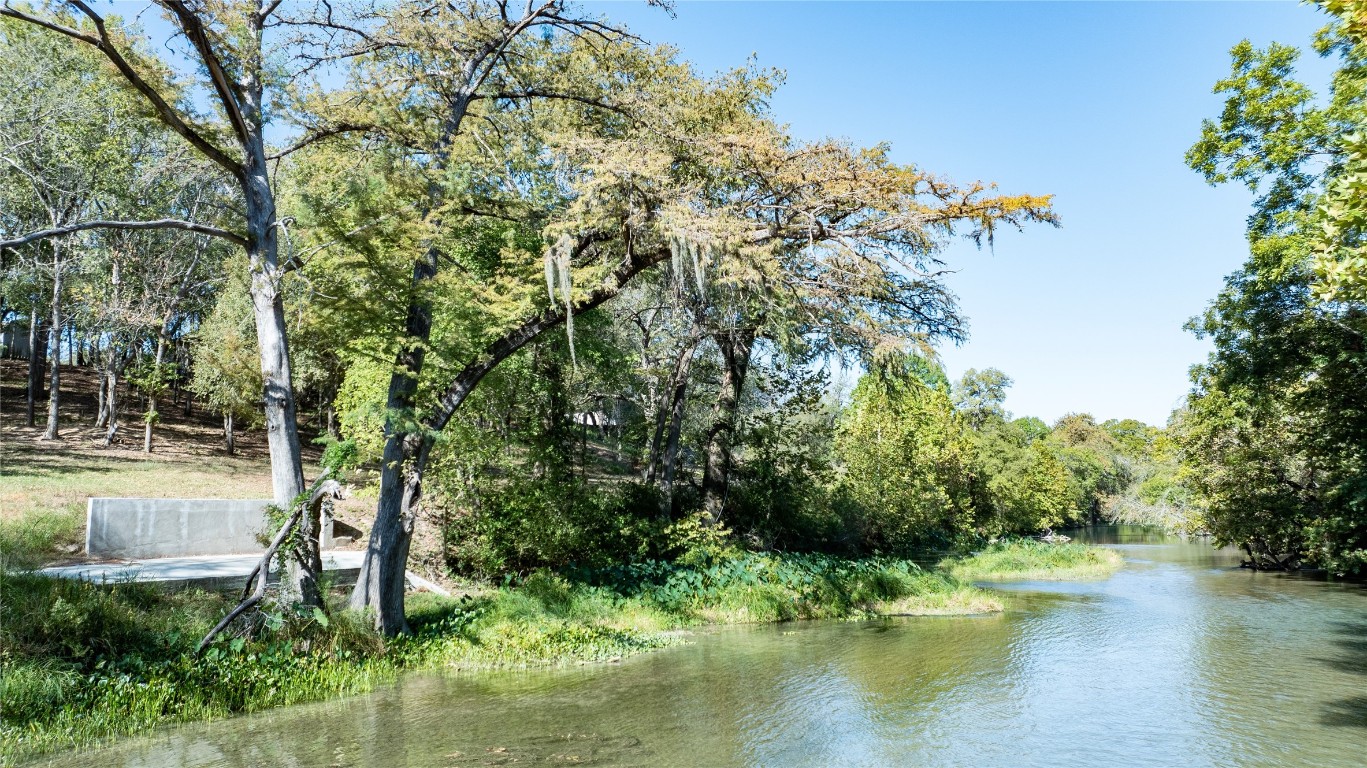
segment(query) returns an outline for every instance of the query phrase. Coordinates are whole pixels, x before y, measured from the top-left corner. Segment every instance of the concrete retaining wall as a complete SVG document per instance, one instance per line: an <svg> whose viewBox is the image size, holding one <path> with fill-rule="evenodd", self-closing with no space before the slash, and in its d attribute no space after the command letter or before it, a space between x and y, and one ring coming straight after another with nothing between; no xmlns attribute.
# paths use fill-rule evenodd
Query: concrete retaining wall
<svg viewBox="0 0 1367 768"><path fill-rule="evenodd" d="M88 502L86 550L90 556L127 559L220 554L249 554L262 552L264 548L256 538L266 527L264 509L272 500L90 498Z"/></svg>

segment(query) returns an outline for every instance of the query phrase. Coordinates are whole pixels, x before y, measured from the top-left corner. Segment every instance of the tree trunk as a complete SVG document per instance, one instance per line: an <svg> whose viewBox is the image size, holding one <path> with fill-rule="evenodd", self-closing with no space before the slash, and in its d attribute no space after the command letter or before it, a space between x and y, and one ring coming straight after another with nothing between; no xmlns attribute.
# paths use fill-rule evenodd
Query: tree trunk
<svg viewBox="0 0 1367 768"><path fill-rule="evenodd" d="M251 292L263 381L264 411L270 457L274 503L287 510L305 490L295 401L287 343L285 316L280 288L283 275L277 264L277 242L274 203L263 161L247 185L249 230L254 247L249 255L251 266ZM321 605L315 573L307 573L308 567L300 568L292 561L281 583L281 598L284 603L300 602L306 605ZM321 559L315 539L306 558L321 569ZM306 536L317 531L302 531Z"/></svg>
<svg viewBox="0 0 1367 768"><path fill-rule="evenodd" d="M148 394L148 405L144 420L145 426L143 451L151 454L153 437L154 425L159 416L158 407L158 401L161 385L161 366L163 362L166 345L165 340L165 323L163 323L163 333L159 335L153 365L153 379Z"/></svg>
<svg viewBox="0 0 1367 768"><path fill-rule="evenodd" d="M231 456L235 455L235 446L234 423L233 415L231 411L226 411L223 417L225 444L227 455Z"/></svg>
<svg viewBox="0 0 1367 768"><path fill-rule="evenodd" d="M106 372L106 381L108 418L104 444L107 448L113 444L118 427L118 378L121 366L117 361L111 361Z"/></svg>
<svg viewBox="0 0 1367 768"><path fill-rule="evenodd" d="M107 419L106 379L104 370L96 366L97 382L97 413L94 425L97 428L103 427Z"/></svg>
<svg viewBox="0 0 1367 768"><path fill-rule="evenodd" d="M49 401L47 425L42 440L53 440L59 438L60 372L60 350L62 327L61 305L62 275L60 253L54 249L52 302L50 319L49 338L51 362L49 384Z"/></svg>
<svg viewBox="0 0 1367 768"><path fill-rule="evenodd" d="M407 632L404 604L406 562L416 517L416 505L421 493L421 476L431 443L431 434L413 433L404 424L412 423L414 400L425 358L425 349L431 333L431 310L422 287L437 276L439 252L430 242L414 260L404 338L410 341L398 349L388 394L380 496L363 566L350 599L351 608L375 610L375 627L388 636ZM458 134L476 84L467 63L463 88L457 92L433 149L433 168L438 171L446 169L452 143ZM441 191L435 182L428 188L432 205L422 212L425 218L441 201Z"/></svg>
<svg viewBox="0 0 1367 768"><path fill-rule="evenodd" d="M30 315L28 369L26 397L26 425L32 427L36 425L36 401L40 393L43 376L43 361L46 355L40 354L39 344L42 339L40 328L40 319L35 298Z"/></svg>
<svg viewBox="0 0 1367 768"><path fill-rule="evenodd" d="M664 439L668 418L668 410L663 403L658 403L655 409L655 423L650 443L647 452L645 466L642 478L645 483L654 483L657 479L661 456L664 445Z"/></svg>
<svg viewBox="0 0 1367 768"><path fill-rule="evenodd" d="M416 504L421 492L421 464L425 462L430 439L409 431L402 425L412 422L414 399L425 360L425 347L431 331L431 308L419 295L422 286L437 275L439 253L429 246L422 258L415 260L412 279L413 292L405 323L405 338L416 341L397 352L388 394L380 495L375 524L372 529L365 562L351 599L352 608L374 607L376 627L388 636L408 631L403 609L404 573L416 516Z"/></svg>
<svg viewBox="0 0 1367 768"><path fill-rule="evenodd" d="M721 385L713 411L712 422L709 428L703 482L703 506L709 522L714 525L719 523L726 503L733 460L733 449L738 408L750 361L755 335L755 331L739 329L716 334L715 338L721 351L724 362Z"/></svg>
<svg viewBox="0 0 1367 768"><path fill-rule="evenodd" d="M680 447L682 426L685 414L689 376L698 343L697 339L693 339L681 350L674 369L670 391L671 397L668 410L668 436L661 457L661 476L660 481L662 517L670 518L678 512L674 494L674 484Z"/></svg>

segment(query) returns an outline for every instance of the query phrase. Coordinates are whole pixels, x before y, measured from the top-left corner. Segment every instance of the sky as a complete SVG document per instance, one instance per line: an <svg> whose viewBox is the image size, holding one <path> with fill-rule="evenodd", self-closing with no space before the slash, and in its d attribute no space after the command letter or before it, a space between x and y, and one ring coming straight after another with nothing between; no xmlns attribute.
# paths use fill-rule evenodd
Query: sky
<svg viewBox="0 0 1367 768"><path fill-rule="evenodd" d="M775 116L799 138L843 137L861 145L890 142L894 158L960 181L996 181L1003 193L1053 194L1063 227L1036 226L1000 234L991 250L957 242L944 253L954 273L948 280L970 322L970 341L940 351L952 380L969 368L997 367L1015 379L1005 406L1019 416L1036 416L1050 422L1071 411L1162 425L1189 389L1188 368L1204 359L1210 347L1183 329L1184 322L1202 311L1246 257L1245 225L1252 197L1243 186L1210 187L1182 162L1186 149L1198 138L1202 119L1217 117L1223 102L1211 86L1229 72L1228 49L1245 37L1260 46L1274 41L1306 47L1327 16L1294 2L871 2L684 2L676 4L674 18L641 2L598 2L589 4L652 42L673 44L703 72L740 66L753 54L758 65L786 70L787 79L772 103ZM1317 87L1327 81L1332 65L1307 52L1302 77Z"/></svg>

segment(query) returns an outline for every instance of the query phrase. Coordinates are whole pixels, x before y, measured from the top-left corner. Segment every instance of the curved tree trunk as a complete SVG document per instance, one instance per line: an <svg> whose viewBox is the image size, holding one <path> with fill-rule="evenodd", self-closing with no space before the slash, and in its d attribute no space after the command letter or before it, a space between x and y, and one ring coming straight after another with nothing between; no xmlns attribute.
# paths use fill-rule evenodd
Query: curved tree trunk
<svg viewBox="0 0 1367 768"><path fill-rule="evenodd" d="M489 345L451 381L441 395L432 413L415 429L399 432L392 414L386 428L386 440L376 516L362 568L350 600L350 608L374 611L376 627L387 634L398 634L407 627L403 612L406 561L421 493L422 478L435 435L443 430L474 388L498 364L544 332L563 323L567 314L563 307L546 310L509 331ZM654 253L637 253L609 279L572 307L575 313L585 312L616 296L634 276L669 257L668 248ZM399 380L409 378L397 372L391 380L390 403L399 402L407 387L416 387L416 375L411 382ZM418 370L400 367L396 371L414 372Z"/></svg>

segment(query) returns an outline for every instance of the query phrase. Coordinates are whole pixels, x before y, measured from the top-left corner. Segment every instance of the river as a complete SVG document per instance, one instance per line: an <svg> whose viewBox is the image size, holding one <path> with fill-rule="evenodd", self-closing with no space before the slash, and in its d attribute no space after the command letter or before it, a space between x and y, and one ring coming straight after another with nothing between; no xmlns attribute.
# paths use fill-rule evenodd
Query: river
<svg viewBox="0 0 1367 768"><path fill-rule="evenodd" d="M1024 583L1004 587L1009 609L1000 615L801 623L703 631L683 646L612 664L553 670L410 676L368 696L166 729L78 755L49 758L54 766L354 766L395 767L487 765L711 766L1305 766L1360 768L1367 763L1367 588L1237 569L1237 554L1132 528L1105 528L1083 535L1123 551L1127 565L1109 580L1086 583Z"/></svg>

